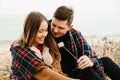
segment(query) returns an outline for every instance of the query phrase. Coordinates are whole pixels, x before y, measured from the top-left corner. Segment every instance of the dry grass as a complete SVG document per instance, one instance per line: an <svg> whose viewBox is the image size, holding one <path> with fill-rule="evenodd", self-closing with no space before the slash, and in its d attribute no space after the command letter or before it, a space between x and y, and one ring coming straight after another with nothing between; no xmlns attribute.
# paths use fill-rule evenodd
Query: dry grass
<svg viewBox="0 0 120 80"><path fill-rule="evenodd" d="M94 36L90 37L86 37L86 39L94 51L95 51L98 56L99 57L108 56L113 60L120 66L120 36L113 36L101 37L97 37ZM11 56L11 55L9 51L10 45L12 41L0 41L0 46L1 44L0 49L0 80L7 80L8 77L10 73ZM107 79L108 80L110 80L108 76Z"/></svg>
<svg viewBox="0 0 120 80"><path fill-rule="evenodd" d="M87 40L90 45L95 52L98 56L99 57L109 56L116 64L118 64L119 67L120 65L120 35L116 36L112 36L98 37L93 36L91 37L86 37ZM107 80L111 80L107 75L106 78Z"/></svg>

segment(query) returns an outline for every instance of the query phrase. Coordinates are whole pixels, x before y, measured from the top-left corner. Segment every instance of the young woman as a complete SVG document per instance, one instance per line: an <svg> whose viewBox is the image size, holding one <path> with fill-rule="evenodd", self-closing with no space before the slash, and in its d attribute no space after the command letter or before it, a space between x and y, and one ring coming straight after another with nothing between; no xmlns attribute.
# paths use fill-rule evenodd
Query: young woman
<svg viewBox="0 0 120 80"><path fill-rule="evenodd" d="M62 73L60 63L61 57L56 44L53 39L50 32L50 28L48 24L47 20L45 16L38 12L30 12L27 17L25 22L24 27L23 33L19 40L16 40L11 46L10 50L12 54L12 60L11 71L12 69L9 79L12 80L47 80L73 80L75 79L69 78L58 73Z"/></svg>

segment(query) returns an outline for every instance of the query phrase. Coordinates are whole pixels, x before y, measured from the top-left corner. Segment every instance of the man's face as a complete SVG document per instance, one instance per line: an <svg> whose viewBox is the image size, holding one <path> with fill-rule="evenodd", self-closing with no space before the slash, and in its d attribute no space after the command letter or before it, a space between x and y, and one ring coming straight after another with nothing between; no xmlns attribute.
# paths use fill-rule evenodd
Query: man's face
<svg viewBox="0 0 120 80"><path fill-rule="evenodd" d="M65 35L70 28L69 27L67 24L67 20L62 20L64 21L60 20L59 20L55 18L53 18L51 24L52 35L56 38L63 37L61 36Z"/></svg>

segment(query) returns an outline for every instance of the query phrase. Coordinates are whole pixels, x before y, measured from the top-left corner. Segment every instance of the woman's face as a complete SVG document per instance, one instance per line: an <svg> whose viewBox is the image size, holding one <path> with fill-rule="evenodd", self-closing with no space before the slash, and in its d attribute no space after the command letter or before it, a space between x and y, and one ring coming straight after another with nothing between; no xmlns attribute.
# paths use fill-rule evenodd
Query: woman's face
<svg viewBox="0 0 120 80"><path fill-rule="evenodd" d="M39 44L43 44L46 37L48 33L48 23L46 21L42 21L42 23L41 23L38 31L36 36L35 43L36 41L35 45L37 46Z"/></svg>

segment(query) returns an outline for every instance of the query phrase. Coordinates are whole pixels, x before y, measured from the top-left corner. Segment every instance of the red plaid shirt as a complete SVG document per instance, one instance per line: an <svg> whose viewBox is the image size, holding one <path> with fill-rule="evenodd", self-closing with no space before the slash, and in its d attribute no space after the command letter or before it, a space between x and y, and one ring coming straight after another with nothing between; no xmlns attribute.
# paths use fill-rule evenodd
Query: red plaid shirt
<svg viewBox="0 0 120 80"><path fill-rule="evenodd" d="M34 54L34 52L24 46L12 46L10 49L10 50L12 54L12 62L11 69L12 71L9 78L11 80L34 80L33 76L38 70L38 66L41 66L39 65L43 66L47 66L41 59Z"/></svg>

